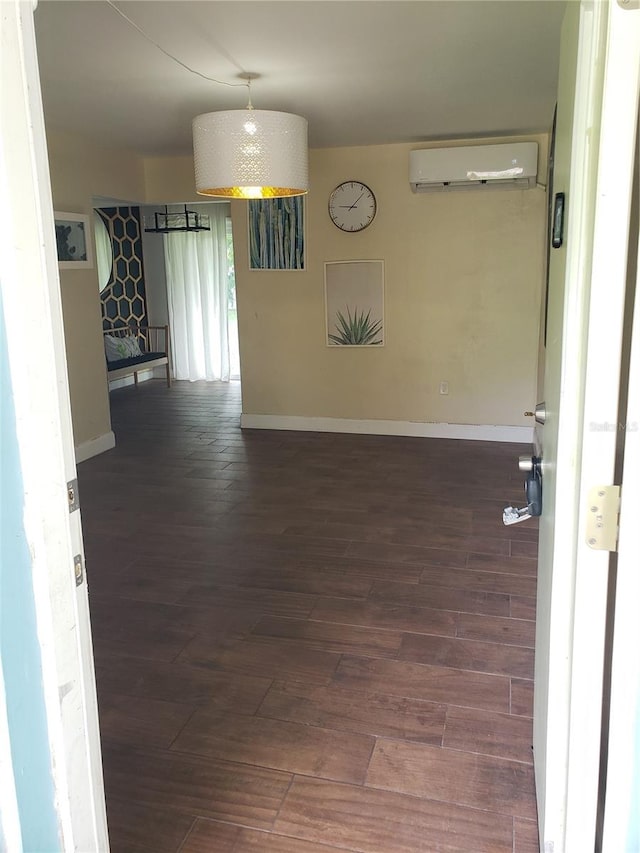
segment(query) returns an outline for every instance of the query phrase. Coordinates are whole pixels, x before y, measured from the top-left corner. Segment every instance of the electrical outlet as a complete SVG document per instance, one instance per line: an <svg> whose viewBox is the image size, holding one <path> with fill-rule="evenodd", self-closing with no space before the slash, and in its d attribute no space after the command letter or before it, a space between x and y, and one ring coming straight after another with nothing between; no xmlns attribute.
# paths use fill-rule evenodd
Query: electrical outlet
<svg viewBox="0 0 640 853"><path fill-rule="evenodd" d="M441 381L439 387L439 391L440 395L448 395L449 393L449 385L448 381Z"/></svg>

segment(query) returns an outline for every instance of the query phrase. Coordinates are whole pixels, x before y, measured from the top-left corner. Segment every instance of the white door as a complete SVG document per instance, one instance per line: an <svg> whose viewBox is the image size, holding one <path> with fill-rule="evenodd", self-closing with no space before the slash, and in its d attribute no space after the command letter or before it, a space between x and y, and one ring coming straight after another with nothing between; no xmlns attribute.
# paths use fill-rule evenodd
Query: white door
<svg viewBox="0 0 640 853"><path fill-rule="evenodd" d="M548 321L544 389L547 420L536 436L543 461L543 511L540 533L534 720L534 751L541 845L548 853L580 853L594 849L598 793L604 648L609 552L590 549L586 542L585 527L589 508L588 495L592 486L613 484L621 348L640 60L640 10L615 2L568 4L562 33L554 184L553 193L565 193L564 229L561 248L551 248Z"/></svg>
<svg viewBox="0 0 640 853"><path fill-rule="evenodd" d="M24 493L12 496L20 506L31 562L31 575L50 756L47 756L53 781L60 849L103 853L108 849L95 685L87 593L79 510L70 511L67 484L76 477L50 183L33 22L34 3L7 0L1 3L0 28L0 197L0 280L20 464ZM22 849L13 807L12 850ZM4 789L0 791L0 811L5 806Z"/></svg>

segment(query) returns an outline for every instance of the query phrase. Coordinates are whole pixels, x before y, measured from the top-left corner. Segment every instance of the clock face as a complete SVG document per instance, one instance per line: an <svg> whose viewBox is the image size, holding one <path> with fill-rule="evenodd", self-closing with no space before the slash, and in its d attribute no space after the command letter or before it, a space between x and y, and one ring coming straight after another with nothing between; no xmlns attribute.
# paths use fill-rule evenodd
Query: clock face
<svg viewBox="0 0 640 853"><path fill-rule="evenodd" d="M328 208L330 217L334 224L343 231L356 232L363 230L373 221L377 209L375 196L369 187L358 181L347 181L337 186L330 195Z"/></svg>

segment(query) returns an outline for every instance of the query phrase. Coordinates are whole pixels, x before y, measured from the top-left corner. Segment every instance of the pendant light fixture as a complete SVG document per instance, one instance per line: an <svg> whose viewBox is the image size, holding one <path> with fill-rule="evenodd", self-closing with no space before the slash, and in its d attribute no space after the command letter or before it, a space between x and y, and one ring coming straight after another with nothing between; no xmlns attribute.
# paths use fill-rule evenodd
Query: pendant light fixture
<svg viewBox="0 0 640 853"><path fill-rule="evenodd" d="M197 116L192 122L196 189L198 194L226 198L273 198L306 194L308 190L308 173L307 120L300 116L278 111L254 110L251 101L251 82L259 75L246 73L240 75L244 82L233 83L215 79L194 69L161 46L130 18L112 0L106 0L109 6L161 52L188 71L208 81L221 85L246 87L250 93L246 110L231 110L208 113ZM183 230L199 230L189 226Z"/></svg>
<svg viewBox="0 0 640 853"><path fill-rule="evenodd" d="M303 117L283 112L253 109L250 90L251 78L248 78L249 102L246 109L221 111L199 115L193 121L194 166L197 192L202 195L231 198L269 198L302 195L308 191L308 172L307 121Z"/></svg>

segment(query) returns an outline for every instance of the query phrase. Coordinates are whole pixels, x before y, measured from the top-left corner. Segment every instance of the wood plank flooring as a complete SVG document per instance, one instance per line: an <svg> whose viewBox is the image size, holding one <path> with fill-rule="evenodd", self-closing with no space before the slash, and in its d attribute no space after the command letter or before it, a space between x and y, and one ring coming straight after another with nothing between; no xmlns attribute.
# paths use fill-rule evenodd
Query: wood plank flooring
<svg viewBox="0 0 640 853"><path fill-rule="evenodd" d="M538 845L531 747L537 530L534 522L504 528L502 506L522 498L522 479L516 465L523 446L427 439L239 430L240 386L178 382L169 390L158 379L110 395L117 448L78 466L96 668L111 849L116 853L531 853Z"/></svg>

